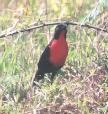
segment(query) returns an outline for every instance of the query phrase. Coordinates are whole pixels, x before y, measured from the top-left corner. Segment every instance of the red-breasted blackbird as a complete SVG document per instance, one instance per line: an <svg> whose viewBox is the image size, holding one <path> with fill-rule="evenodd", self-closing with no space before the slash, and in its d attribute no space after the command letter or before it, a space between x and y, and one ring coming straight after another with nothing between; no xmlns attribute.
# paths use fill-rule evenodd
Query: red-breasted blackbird
<svg viewBox="0 0 108 114"><path fill-rule="evenodd" d="M51 81L53 81L54 77L54 76L60 68L64 65L66 58L68 54L68 46L66 40L67 28L67 24L62 23L64 24L59 24L56 26L54 36L50 43L48 44L42 54L38 63L38 69L35 76L34 80L33 85L35 85L35 81L38 81L44 78L44 74L47 73L52 73L51 77Z"/></svg>

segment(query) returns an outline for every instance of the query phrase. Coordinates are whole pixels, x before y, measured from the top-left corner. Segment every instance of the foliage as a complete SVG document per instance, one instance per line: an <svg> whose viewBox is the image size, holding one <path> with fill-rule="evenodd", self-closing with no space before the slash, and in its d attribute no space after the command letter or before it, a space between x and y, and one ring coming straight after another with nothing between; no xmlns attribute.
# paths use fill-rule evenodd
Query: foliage
<svg viewBox="0 0 108 114"><path fill-rule="evenodd" d="M73 114L107 114L108 110L107 108L108 106L108 68L108 35L102 32L92 30L83 28L76 26L68 26L68 32L67 39L69 47L69 52L67 60L65 65L61 71L56 75L54 83L51 86L46 76L45 82L41 84L41 88L36 88L34 92L30 85L32 78L37 68L36 67L37 62L42 51L45 47L53 34L54 29L55 25L50 27L46 27L28 32L23 33L19 33L18 35L11 36L4 38L0 39L0 113L7 114L31 114L37 112L48 114L52 114L56 112L61 113L61 114L65 112ZM38 24L47 21L68 20L72 20L77 21L81 23L88 23L104 28L108 30L108 25L107 0L101 0L97 1L93 0L50 0L52 1L44 0L0 0L0 15L0 29L1 33L9 33L15 29L24 28L37 22Z"/></svg>

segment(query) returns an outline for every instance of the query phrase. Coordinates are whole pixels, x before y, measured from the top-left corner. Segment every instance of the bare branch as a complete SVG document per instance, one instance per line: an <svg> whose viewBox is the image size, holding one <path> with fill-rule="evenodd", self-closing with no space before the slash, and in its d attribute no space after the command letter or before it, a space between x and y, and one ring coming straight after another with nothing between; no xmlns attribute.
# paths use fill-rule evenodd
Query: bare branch
<svg viewBox="0 0 108 114"><path fill-rule="evenodd" d="M65 23L69 25L71 25L83 27L90 28L98 31L102 31L108 33L108 31L106 29L100 28L99 27L87 24L81 24L77 22L69 21L64 21L60 22L55 22L49 23L45 23L38 25L34 25L27 28L16 30L13 31L8 33L1 34L0 37L1 38L14 35L20 33L29 31L39 28L47 26L56 25L61 23Z"/></svg>

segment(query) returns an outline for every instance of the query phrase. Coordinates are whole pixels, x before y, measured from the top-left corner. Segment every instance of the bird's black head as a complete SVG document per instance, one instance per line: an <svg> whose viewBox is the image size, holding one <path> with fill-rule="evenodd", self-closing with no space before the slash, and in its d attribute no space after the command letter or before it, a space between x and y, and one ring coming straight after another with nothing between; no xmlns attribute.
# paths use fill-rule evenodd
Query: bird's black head
<svg viewBox="0 0 108 114"><path fill-rule="evenodd" d="M67 24L58 24L55 29L54 38L54 39L58 39L61 33L64 33L64 37L66 38L67 30Z"/></svg>

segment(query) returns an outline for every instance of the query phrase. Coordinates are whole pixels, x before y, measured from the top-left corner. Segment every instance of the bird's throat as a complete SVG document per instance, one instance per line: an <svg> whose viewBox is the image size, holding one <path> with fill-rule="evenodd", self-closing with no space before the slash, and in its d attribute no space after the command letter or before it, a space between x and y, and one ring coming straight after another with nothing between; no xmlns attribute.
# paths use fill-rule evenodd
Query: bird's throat
<svg viewBox="0 0 108 114"><path fill-rule="evenodd" d="M59 67L64 65L68 52L68 47L64 33L61 33L58 39L54 39L51 44L50 47L50 58L49 58L51 63L55 66L58 66Z"/></svg>

